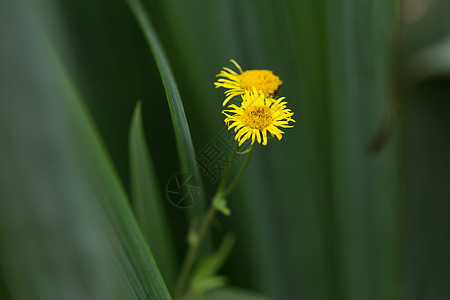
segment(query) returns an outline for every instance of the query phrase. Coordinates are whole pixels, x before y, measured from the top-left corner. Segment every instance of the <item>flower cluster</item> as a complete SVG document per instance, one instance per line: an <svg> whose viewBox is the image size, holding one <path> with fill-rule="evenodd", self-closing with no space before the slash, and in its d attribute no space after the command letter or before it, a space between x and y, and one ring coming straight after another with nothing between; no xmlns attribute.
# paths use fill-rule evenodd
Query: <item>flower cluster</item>
<svg viewBox="0 0 450 300"><path fill-rule="evenodd" d="M217 77L222 77L214 83L216 87L223 87L227 89L225 92L226 98L223 103L224 107L232 98L237 97L240 101L240 105L232 104L227 107L222 113L226 116L225 121L229 130L233 128L236 133L235 138L239 143L239 147L247 140L251 139L252 144L256 141L263 145L267 145L268 133L270 133L270 137L276 136L280 141L284 132L278 128L285 128L294 127L288 123L296 121L292 119L294 113L286 107L287 102L283 101L285 97L274 99L282 83L278 76L274 75L272 71L264 70L248 70L244 72L236 61L231 60L240 73L238 73L228 68L224 67Z"/></svg>

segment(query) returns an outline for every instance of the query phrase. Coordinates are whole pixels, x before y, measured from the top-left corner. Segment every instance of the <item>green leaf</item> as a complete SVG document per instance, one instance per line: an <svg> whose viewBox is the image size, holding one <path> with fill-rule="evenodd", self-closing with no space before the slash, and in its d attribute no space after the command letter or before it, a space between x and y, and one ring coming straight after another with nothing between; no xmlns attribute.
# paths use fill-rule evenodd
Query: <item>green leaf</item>
<svg viewBox="0 0 450 300"><path fill-rule="evenodd" d="M228 206L227 201L225 198L221 197L214 197L212 201L212 205L220 212L224 215L227 216L228 216L232 213L231 212Z"/></svg>
<svg viewBox="0 0 450 300"><path fill-rule="evenodd" d="M164 85L171 114L174 128L179 157L181 164L181 168L183 172L194 175L201 184L201 178L196 164L195 153L183 105L179 91L167 57L147 13L139 0L127 0L133 14L142 30L155 59ZM198 216L205 210L205 201L202 192L199 204L192 207L189 211L191 218Z"/></svg>
<svg viewBox="0 0 450 300"><path fill-rule="evenodd" d="M48 42L47 35L52 41L54 32L43 32L43 23L52 23L51 29L62 27L50 13L54 8L41 3L33 5L26 1L18 2L7 1L0 4L0 27L9 29L0 31L0 108L0 145L0 245L0 264L5 277L7 293L14 299L171 299L130 208L126 194L88 114L79 96Z"/></svg>
<svg viewBox="0 0 450 300"><path fill-rule="evenodd" d="M215 275L218 272L225 262L231 251L235 241L235 237L231 234L227 234L223 239L219 247L216 252L201 260L198 265L193 274L192 278L191 288L195 295L200 296L204 294L208 290L224 284L223 278Z"/></svg>
<svg viewBox="0 0 450 300"><path fill-rule="evenodd" d="M195 284L192 288L192 293L198 298L202 298L205 293L214 289L225 286L227 282L227 278L224 276L211 276L200 279L198 279L195 283Z"/></svg>
<svg viewBox="0 0 450 300"><path fill-rule="evenodd" d="M136 107L130 128L130 149L131 187L133 208L141 229L150 247L166 283L169 287L173 287L176 275L175 266L176 259L172 242L170 230L166 214L158 188L157 179L146 141L142 122L141 103L139 102Z"/></svg>

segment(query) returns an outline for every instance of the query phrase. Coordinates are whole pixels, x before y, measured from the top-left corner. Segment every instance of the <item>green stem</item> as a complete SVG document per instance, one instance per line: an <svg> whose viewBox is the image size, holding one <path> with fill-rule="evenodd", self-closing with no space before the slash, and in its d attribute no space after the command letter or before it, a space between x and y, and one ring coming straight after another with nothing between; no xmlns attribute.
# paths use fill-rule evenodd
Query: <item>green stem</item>
<svg viewBox="0 0 450 300"><path fill-rule="evenodd" d="M214 218L216 211L215 206L211 205L201 225L197 235L190 245L181 269L178 281L175 290L175 299L181 299L187 287L188 283L188 279L192 268L194 264L199 251L201 243L206 234L208 229L212 222Z"/></svg>
<svg viewBox="0 0 450 300"><path fill-rule="evenodd" d="M202 222L197 235L195 237L190 244L184 260L176 286L174 299L180 299L185 293L189 283L189 277L195 262L202 242L210 226L214 219L217 209L211 204L205 217ZM238 147L234 150L229 161L228 162L220 183L216 194L213 199L217 197L224 197L231 192L245 171L248 165L254 149L254 145L252 145L243 167L241 169L230 185L225 189L226 182L233 162L236 156Z"/></svg>
<svg viewBox="0 0 450 300"><path fill-rule="evenodd" d="M223 175L220 182L217 190L216 195L220 195L223 191L225 187L227 179L231 169L231 165L232 165L236 157L237 151L239 147L237 144L231 155L231 157L228 161Z"/></svg>
<svg viewBox="0 0 450 300"><path fill-rule="evenodd" d="M227 188L223 194L223 198L224 197L230 193L234 188L244 173L250 161L252 155L255 148L255 145L252 145L248 154L245 162L241 169L237 175L233 180L231 183Z"/></svg>

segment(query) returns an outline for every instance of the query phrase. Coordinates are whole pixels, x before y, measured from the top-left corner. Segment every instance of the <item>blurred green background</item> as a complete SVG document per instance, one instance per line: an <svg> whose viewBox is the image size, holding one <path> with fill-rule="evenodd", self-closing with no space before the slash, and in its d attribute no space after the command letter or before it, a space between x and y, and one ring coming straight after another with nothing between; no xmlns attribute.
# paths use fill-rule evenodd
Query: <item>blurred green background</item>
<svg viewBox="0 0 450 300"><path fill-rule="evenodd" d="M182 100L194 148L197 153L224 129L222 110L223 91L214 89L215 75L234 58L245 69L272 69L284 82L279 96L285 96L297 122L293 129L288 129L281 142L272 139L267 147L258 146L249 167L236 191L229 198L231 217L220 217L221 227L213 231L212 244L217 244L224 231L232 231L238 239L221 273L227 275L231 288L210 299L389 299L450 299L450 218L450 117L450 2L446 0L284 0L280 1L258 0L142 0L143 14L150 18L170 64ZM167 299L186 247L185 237L192 211L207 205L206 201L186 211L170 204L165 193L167 182L186 165L179 151L164 86L155 60L136 13L136 0L19 1L3 0L0 4L0 299ZM133 165L131 149L140 149L143 136L138 134L129 145L129 132L138 133L139 121L129 129L137 102L142 102L142 123L150 157L145 152ZM139 201L136 168L146 165L143 178L150 178L150 206ZM205 200L212 198L217 184L203 176ZM151 228L157 228L160 239L153 241ZM128 204L131 200L140 228Z"/></svg>

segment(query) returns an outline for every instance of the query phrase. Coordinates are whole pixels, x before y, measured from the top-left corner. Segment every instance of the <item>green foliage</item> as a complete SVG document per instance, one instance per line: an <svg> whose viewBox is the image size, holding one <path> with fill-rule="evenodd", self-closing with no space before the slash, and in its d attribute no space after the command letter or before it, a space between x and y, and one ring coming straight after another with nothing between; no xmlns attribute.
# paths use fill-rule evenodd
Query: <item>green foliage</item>
<svg viewBox="0 0 450 300"><path fill-rule="evenodd" d="M136 106L130 129L130 152L131 182L132 202L135 214L141 229L149 245L156 260L167 285L172 288L176 277L175 268L177 258L176 258L173 247L173 243L169 229L169 224L164 209L163 204L150 155L147 147L143 128L141 110L141 103L139 102Z"/></svg>
<svg viewBox="0 0 450 300"><path fill-rule="evenodd" d="M272 69L283 81L281 92L295 113L296 124L280 141L271 140L267 147L257 146L247 171L233 192L212 202L222 214L216 217L223 226L214 228L213 241L219 241L224 231L232 230L238 238L230 255L231 243L227 238L219 245L218 251L198 264L193 280L193 289L207 300L246 299L448 299L449 259L449 198L448 73L448 44L450 5L447 0L425 1L365 0L275 0L192 0L99 0L57 1L0 1L0 299L171 299L165 283L171 290L186 248L187 223L199 217L218 186L204 175L204 198L194 207L183 211L164 202L168 180L180 170L200 177L195 151L209 144L224 127L222 110L223 91L213 89L214 75L233 58L245 69ZM225 283L258 293L229 287L212 289Z"/></svg>
<svg viewBox="0 0 450 300"><path fill-rule="evenodd" d="M127 197L94 127L76 91L42 31L44 17L51 17L28 9L23 3L7 2L0 5L2 28L15 29L10 31L2 31L0 56L2 61L1 76L2 80L0 121L3 133L1 137L1 176L0 227L2 277L5 281L6 293L12 299L171 299L129 206Z"/></svg>
<svg viewBox="0 0 450 300"><path fill-rule="evenodd" d="M195 161L195 153L189 129L180 95L168 60L156 33L152 25L149 17L141 3L140 0L128 0L129 5L141 28L153 54L162 78L165 89L173 123L177 145L182 170L188 174L192 174L198 178L201 178ZM203 210L204 201L199 201L200 205L195 206L189 211L192 217L198 216Z"/></svg>
<svg viewBox="0 0 450 300"><path fill-rule="evenodd" d="M223 288L221 289L215 290L207 294L204 298L204 300L267 300L269 299L265 297L257 294L242 290L234 288Z"/></svg>
<svg viewBox="0 0 450 300"><path fill-rule="evenodd" d="M215 196L212 200L212 205L221 213L226 216L229 216L231 213L230 209L228 208L227 201L225 198Z"/></svg>
<svg viewBox="0 0 450 300"><path fill-rule="evenodd" d="M223 265L228 257L231 251L235 241L235 236L228 233L223 239L219 247L216 252L212 254L200 261L197 267L192 276L191 288L194 294L198 297L202 297L208 291L221 286L225 285L226 281L225 277L216 275Z"/></svg>

